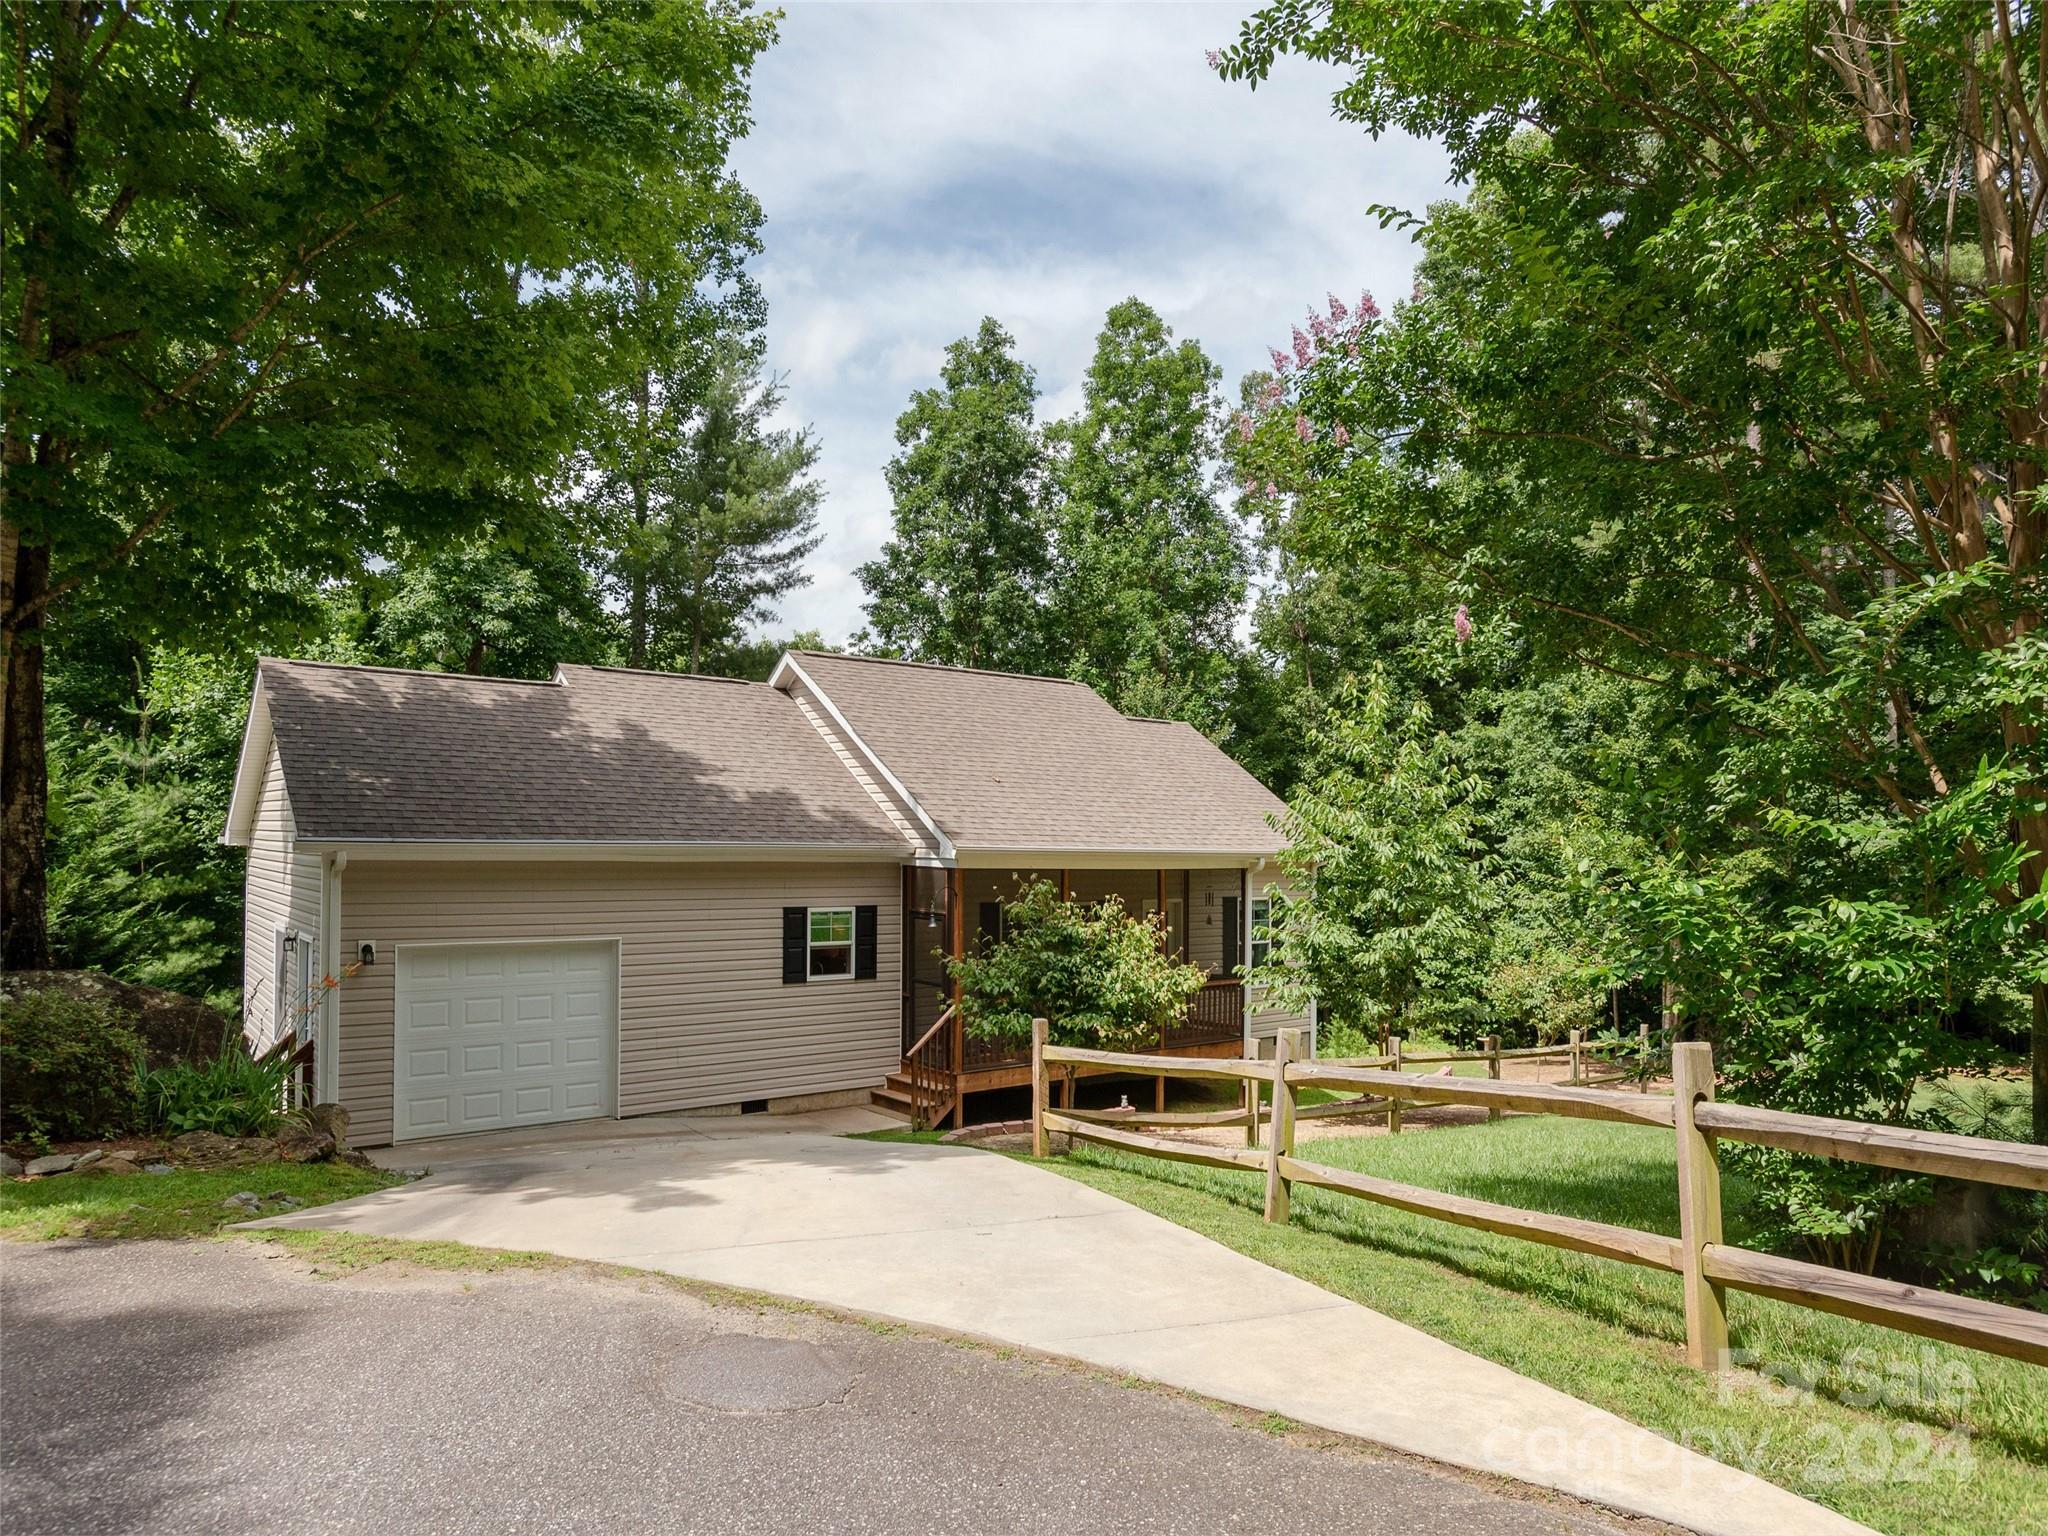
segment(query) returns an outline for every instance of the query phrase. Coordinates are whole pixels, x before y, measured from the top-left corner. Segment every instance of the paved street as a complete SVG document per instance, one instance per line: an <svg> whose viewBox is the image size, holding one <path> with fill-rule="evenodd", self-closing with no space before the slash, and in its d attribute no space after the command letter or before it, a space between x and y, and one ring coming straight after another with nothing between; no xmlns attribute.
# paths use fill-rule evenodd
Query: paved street
<svg viewBox="0 0 2048 1536"><path fill-rule="evenodd" d="M778 1309L707 1303L661 1282L569 1273L393 1273L391 1265L351 1278L321 1279L269 1246L232 1238L211 1243L0 1246L0 1351L5 1433L0 1452L0 1530L23 1533L536 1532L1328 1531L1337 1532L1641 1533L1646 1529L1556 1498L1522 1497L1410 1462L1268 1435L1249 1417L1050 1363Z"/></svg>

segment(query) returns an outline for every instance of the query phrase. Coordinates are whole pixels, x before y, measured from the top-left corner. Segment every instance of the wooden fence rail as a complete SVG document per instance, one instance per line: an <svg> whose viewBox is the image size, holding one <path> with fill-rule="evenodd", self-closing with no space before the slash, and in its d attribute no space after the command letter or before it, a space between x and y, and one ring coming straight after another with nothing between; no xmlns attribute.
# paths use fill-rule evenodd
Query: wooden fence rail
<svg viewBox="0 0 2048 1536"><path fill-rule="evenodd" d="M1033 1021L1033 1153L1047 1156L1049 1132L1146 1156L1265 1174L1265 1219L1283 1223L1290 1219L1292 1185L1303 1184L1455 1224L1678 1274L1683 1288L1689 1361L1705 1371L1726 1370L1729 1350L1724 1291L1730 1288L2048 1366L2048 1315L1745 1249L1723 1239L1717 1141L1727 1139L1922 1173L2048 1192L2048 1148L1714 1102L1711 1047L1684 1043L1673 1048L1671 1096L1610 1092L1582 1086L1498 1082L1498 1050L1456 1058L1486 1060L1495 1076L1486 1079L1419 1076L1383 1069L1401 1056L1335 1061L1302 1060L1303 1032L1283 1031L1271 1061L1129 1055L1049 1045L1046 1020ZM1305 1161L1294 1156L1296 1122L1319 1112L1388 1112L1391 1125L1403 1103L1443 1103L1650 1125L1674 1132L1681 1229L1677 1237L1478 1200ZM1248 1091L1244 1109L1178 1116L1052 1110L1046 1101L1049 1065L1240 1082ZM1246 1127L1249 1140L1258 1135L1257 1086L1273 1085L1266 1148L1223 1147L1146 1135L1136 1128ZM1300 1107L1296 1096L1306 1086L1375 1094L1365 1102Z"/></svg>

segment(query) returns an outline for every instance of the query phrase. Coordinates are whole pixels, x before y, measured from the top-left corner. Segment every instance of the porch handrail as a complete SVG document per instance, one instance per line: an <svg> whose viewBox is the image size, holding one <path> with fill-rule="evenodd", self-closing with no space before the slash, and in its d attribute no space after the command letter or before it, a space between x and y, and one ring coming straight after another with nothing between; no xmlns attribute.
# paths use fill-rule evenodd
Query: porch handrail
<svg viewBox="0 0 2048 1536"><path fill-rule="evenodd" d="M957 1005L949 1005L927 1031L903 1055L903 1078L909 1090L912 1129L928 1129L937 1123L932 1111L943 1115L954 1094L953 1075L960 1063L951 1059L942 1067L925 1059L928 1049L954 1021ZM951 1056L952 1036L946 1035L948 1052Z"/></svg>

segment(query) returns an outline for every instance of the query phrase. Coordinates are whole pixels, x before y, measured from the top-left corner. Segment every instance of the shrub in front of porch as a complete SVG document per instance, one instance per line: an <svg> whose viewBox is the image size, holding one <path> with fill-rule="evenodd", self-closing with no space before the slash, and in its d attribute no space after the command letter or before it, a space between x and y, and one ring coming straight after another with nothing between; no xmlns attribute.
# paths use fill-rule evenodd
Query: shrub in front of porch
<svg viewBox="0 0 2048 1536"><path fill-rule="evenodd" d="M1025 885L1004 910L1005 936L984 953L948 962L950 973L960 985L963 1029L977 1039L1029 1040L1032 1018L1047 1017L1054 1044L1138 1052L1156 1046L1163 1025L1182 1016L1205 976L1199 968L1170 958L1161 919L1133 917L1115 898L1093 906L1064 900L1050 881Z"/></svg>

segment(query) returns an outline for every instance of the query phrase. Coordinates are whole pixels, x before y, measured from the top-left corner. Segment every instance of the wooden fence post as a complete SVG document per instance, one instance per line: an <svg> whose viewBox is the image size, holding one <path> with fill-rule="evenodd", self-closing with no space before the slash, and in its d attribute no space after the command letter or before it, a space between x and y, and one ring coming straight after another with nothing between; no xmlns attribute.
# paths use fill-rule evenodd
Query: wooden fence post
<svg viewBox="0 0 2048 1536"><path fill-rule="evenodd" d="M1482 1045L1488 1056L1488 1073L1490 1080L1499 1081L1501 1077L1500 1039L1496 1034L1483 1038ZM1491 1122L1498 1121L1501 1117L1501 1112L1497 1109L1488 1109L1486 1118Z"/></svg>
<svg viewBox="0 0 2048 1536"><path fill-rule="evenodd" d="M1256 1148L1259 1143L1259 1083L1254 1079L1247 1079L1243 1085L1243 1105L1248 1115L1245 1144L1247 1148ZM1259 1044L1254 1040L1251 1047L1251 1057L1256 1060L1259 1055Z"/></svg>
<svg viewBox="0 0 2048 1536"><path fill-rule="evenodd" d="M1292 1155L1294 1148L1296 1089L1286 1078L1287 1068L1302 1047L1302 1031L1293 1029L1282 1030L1276 1040L1274 1060L1275 1070L1273 1104L1268 1138L1269 1142L1264 1217L1269 1222L1286 1223L1289 1218L1291 1193L1289 1181L1283 1177L1280 1166L1281 1159Z"/></svg>
<svg viewBox="0 0 2048 1536"><path fill-rule="evenodd" d="M1638 1065L1639 1091L1648 1092L1650 1076L1650 1046L1648 1018L1646 1014L1639 1020L1638 1043Z"/></svg>
<svg viewBox="0 0 2048 1536"><path fill-rule="evenodd" d="M1715 1138L1701 1131L1694 1121L1695 1104L1714 1097L1715 1077L1710 1044L1689 1041L1673 1048L1674 1103L1680 1207L1680 1253L1689 1364L1714 1374L1726 1368L1729 1345L1724 1287L1708 1279L1704 1271L1704 1250L1723 1241L1720 1183Z"/></svg>
<svg viewBox="0 0 2048 1536"><path fill-rule="evenodd" d="M1570 1086L1580 1086L1583 1076L1583 1044L1585 1032L1583 1028L1575 1028L1570 1031L1569 1041L1570 1045Z"/></svg>
<svg viewBox="0 0 2048 1536"><path fill-rule="evenodd" d="M1049 1024L1045 1018L1033 1018L1032 1023L1031 1087L1031 1106L1033 1158L1043 1159L1048 1156L1048 1144L1044 1121L1047 1104L1047 1077L1043 1053L1047 1043Z"/></svg>
<svg viewBox="0 0 2048 1536"><path fill-rule="evenodd" d="M1399 1097L1390 1096L1387 1122L1389 1134L1398 1134L1401 1129L1402 1101ZM1390 1039L1389 1050L1391 1058L1390 1070L1399 1074L1403 1069L1403 1037L1395 1036Z"/></svg>

